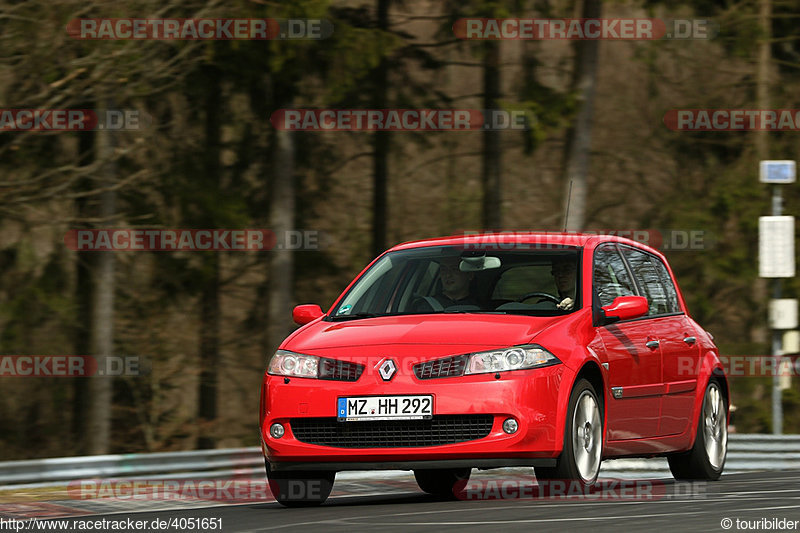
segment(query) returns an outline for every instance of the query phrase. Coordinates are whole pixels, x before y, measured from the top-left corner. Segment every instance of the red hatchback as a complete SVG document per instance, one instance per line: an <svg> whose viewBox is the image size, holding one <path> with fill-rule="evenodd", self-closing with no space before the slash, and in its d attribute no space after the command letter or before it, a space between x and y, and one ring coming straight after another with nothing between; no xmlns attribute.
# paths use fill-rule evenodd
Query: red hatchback
<svg viewBox="0 0 800 533"><path fill-rule="evenodd" d="M589 486L596 481L603 458L666 456L676 479L718 479L726 458L729 390L713 337L691 319L667 262L659 252L631 240L609 236L531 233L477 235L441 238L398 245L371 262L325 314L318 305L298 305L292 316L301 327L289 336L271 358L263 381L260 410L260 431L270 487L280 503L287 505L319 505L329 496L337 470L412 469L422 491L451 496L455 485L466 481L472 468L533 466L538 480L567 479Z"/></svg>

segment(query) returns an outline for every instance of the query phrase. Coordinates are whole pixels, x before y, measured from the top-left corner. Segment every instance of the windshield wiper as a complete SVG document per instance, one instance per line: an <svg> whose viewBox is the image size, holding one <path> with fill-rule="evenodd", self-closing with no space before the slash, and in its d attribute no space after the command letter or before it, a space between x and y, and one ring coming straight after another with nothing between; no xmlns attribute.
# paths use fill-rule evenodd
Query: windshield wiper
<svg viewBox="0 0 800 533"><path fill-rule="evenodd" d="M441 314L502 314L504 311L484 310L479 309L471 310L448 310L446 309L442 311L436 313Z"/></svg>
<svg viewBox="0 0 800 533"><path fill-rule="evenodd" d="M380 316L387 316L385 315L379 315L375 313L371 313L359 312L360 313L347 314L331 316L329 320L335 321L339 321L355 319L372 318Z"/></svg>
<svg viewBox="0 0 800 533"><path fill-rule="evenodd" d="M561 316L566 314L570 311L558 310L532 309L528 310L522 309L509 309L505 310L497 311L500 313L514 315L534 316L543 317L550 317Z"/></svg>

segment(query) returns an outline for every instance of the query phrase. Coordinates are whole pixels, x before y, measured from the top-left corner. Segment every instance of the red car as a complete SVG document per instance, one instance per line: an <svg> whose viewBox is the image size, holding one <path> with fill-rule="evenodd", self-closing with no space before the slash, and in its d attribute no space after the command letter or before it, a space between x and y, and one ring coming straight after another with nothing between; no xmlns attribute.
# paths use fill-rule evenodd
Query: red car
<svg viewBox="0 0 800 533"><path fill-rule="evenodd" d="M690 317L666 259L654 249L624 238L592 235L503 233L440 238L398 245L371 262L325 314L318 305L299 305L292 316L301 327L290 335L271 358L263 380L260 410L260 431L270 488L283 505L320 505L329 495L337 470L412 469L422 491L446 497L477 468L532 466L538 480L559 479L594 485L603 458L667 456L675 478L715 480L721 475L726 459L729 386L712 337Z"/></svg>

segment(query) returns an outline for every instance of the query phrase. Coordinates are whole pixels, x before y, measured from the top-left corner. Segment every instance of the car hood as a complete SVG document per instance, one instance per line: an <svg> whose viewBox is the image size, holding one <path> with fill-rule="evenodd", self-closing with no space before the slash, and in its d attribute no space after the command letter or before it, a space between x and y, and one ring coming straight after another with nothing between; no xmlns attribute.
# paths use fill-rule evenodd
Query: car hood
<svg viewBox="0 0 800 533"><path fill-rule="evenodd" d="M316 321L298 330L283 343L282 348L293 351L311 353L331 348L402 345L469 346L480 349L497 348L527 343L548 326L566 317L538 317L510 315L455 314L451 315L415 315L371 318L337 322Z"/></svg>

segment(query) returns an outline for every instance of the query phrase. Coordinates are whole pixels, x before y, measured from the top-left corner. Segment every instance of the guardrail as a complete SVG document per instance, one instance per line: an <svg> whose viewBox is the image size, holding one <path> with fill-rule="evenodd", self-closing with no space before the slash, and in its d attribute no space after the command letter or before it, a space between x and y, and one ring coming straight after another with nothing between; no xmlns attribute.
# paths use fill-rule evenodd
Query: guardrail
<svg viewBox="0 0 800 533"><path fill-rule="evenodd" d="M0 489L65 485L70 481L79 479L120 478L218 479L243 476L264 477L264 464L260 447L239 448L178 452L72 457L0 462ZM730 434L725 473L767 470L800 469L800 435ZM666 458L648 459L621 459L604 461L600 476L669 476Z"/></svg>
<svg viewBox="0 0 800 533"><path fill-rule="evenodd" d="M179 452L86 456L0 462L0 486L24 484L28 486L49 486L77 479L159 477L174 479L202 478L207 479L246 475L264 472L264 460L259 447L250 447Z"/></svg>
<svg viewBox="0 0 800 533"><path fill-rule="evenodd" d="M725 473L735 473L770 470L800 470L800 435L737 434L729 434L729 441L727 457L725 467ZM634 474L651 476L670 475L668 464L665 457L649 459L620 459L604 461L602 465L601 475Z"/></svg>

